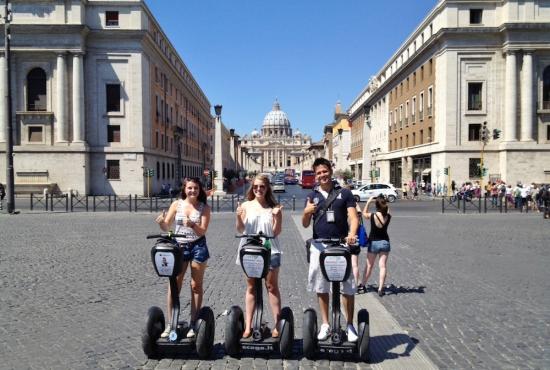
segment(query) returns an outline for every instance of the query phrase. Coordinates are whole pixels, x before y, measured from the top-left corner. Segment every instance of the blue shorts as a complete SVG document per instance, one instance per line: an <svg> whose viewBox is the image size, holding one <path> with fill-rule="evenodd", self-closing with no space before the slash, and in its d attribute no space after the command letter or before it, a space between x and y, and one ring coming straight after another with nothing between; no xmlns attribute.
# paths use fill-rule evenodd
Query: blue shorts
<svg viewBox="0 0 550 370"><path fill-rule="evenodd" d="M272 254L270 258L270 265L269 269L272 270L273 270L280 267L281 265L281 253L274 253L276 254Z"/></svg>
<svg viewBox="0 0 550 370"><path fill-rule="evenodd" d="M374 241L369 241L368 246L368 252L371 253L390 252L390 242L385 240L378 240Z"/></svg>
<svg viewBox="0 0 550 370"><path fill-rule="evenodd" d="M182 249L183 255L182 253L182 258L184 262L192 261L200 263L206 262L210 258L208 248L206 242L206 238L204 238L195 244L180 243Z"/></svg>

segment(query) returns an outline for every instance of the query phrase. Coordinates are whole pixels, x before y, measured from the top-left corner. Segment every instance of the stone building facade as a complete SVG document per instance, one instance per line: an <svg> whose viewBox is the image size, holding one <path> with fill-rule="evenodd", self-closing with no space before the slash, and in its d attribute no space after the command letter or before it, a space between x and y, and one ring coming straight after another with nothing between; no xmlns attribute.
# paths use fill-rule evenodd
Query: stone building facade
<svg viewBox="0 0 550 370"><path fill-rule="evenodd" d="M301 172L303 168L304 157L308 148L311 144L311 138L307 135L302 134L299 130L293 130L287 115L284 111L281 110L279 102L276 100L271 111L266 114L260 131L255 130L249 134L244 135L240 141L241 150L247 153L248 159L245 167L250 171L275 173L276 172L281 172L288 168Z"/></svg>
<svg viewBox="0 0 550 370"><path fill-rule="evenodd" d="M380 70L351 105L349 109L352 125L362 125L365 130L363 161L380 170L377 180L392 183L397 186L412 180L436 183L449 183L451 179L457 182L481 180L485 182L500 179L510 183L523 182L550 182L550 49L550 7L548 1L455 1L441 0ZM484 125L490 130L488 145L482 146L481 132ZM484 172L480 167L482 149L484 149ZM449 168L450 174L445 176L445 168Z"/></svg>
<svg viewBox="0 0 550 370"><path fill-rule="evenodd" d="M143 194L159 192L162 184L177 186L183 176L199 176L212 161L213 123L208 99L144 2L139 0L67 1L56 0L47 2L27 1L13 2L11 57L11 88L15 142L14 159L16 192L42 191L45 187L62 192L73 191L83 194ZM0 108L0 153L5 151L5 126L7 107ZM7 76L3 72L0 77L0 94L4 95ZM5 162L0 162L0 182L5 180ZM4 70L6 60L3 50L0 54L0 68Z"/></svg>

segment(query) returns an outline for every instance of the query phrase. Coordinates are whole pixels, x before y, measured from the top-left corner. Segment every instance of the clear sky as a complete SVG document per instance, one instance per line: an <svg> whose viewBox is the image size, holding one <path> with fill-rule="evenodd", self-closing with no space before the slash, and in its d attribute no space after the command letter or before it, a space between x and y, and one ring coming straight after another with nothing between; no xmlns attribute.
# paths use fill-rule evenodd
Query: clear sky
<svg viewBox="0 0 550 370"><path fill-rule="evenodd" d="M370 77L378 72L381 68L436 4L438 0L145 0L155 17L203 90L212 105L223 104L222 119L227 128L234 128L240 136L260 128L265 114L271 110L276 97L290 120L292 127L312 136L315 141L321 138L324 125L332 122L335 104L339 99L346 110L366 85Z"/></svg>

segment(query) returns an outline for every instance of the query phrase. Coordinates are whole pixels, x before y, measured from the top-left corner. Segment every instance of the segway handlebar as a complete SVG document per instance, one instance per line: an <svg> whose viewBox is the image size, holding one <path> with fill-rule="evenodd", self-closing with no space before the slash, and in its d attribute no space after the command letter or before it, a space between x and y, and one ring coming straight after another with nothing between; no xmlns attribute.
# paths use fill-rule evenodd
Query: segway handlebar
<svg viewBox="0 0 550 370"><path fill-rule="evenodd" d="M176 234L172 232L162 232L164 233L155 234L151 234L146 236L146 239L166 238L170 239L177 238L186 238L187 236L188 235L180 234Z"/></svg>
<svg viewBox="0 0 550 370"><path fill-rule="evenodd" d="M319 239L314 239L315 242L329 244L333 245L338 244L345 244L346 242L344 238L317 238Z"/></svg>
<svg viewBox="0 0 550 370"><path fill-rule="evenodd" d="M239 234L235 235L235 238L260 238L268 239L272 239L276 238L273 236L269 236L261 232L257 234Z"/></svg>

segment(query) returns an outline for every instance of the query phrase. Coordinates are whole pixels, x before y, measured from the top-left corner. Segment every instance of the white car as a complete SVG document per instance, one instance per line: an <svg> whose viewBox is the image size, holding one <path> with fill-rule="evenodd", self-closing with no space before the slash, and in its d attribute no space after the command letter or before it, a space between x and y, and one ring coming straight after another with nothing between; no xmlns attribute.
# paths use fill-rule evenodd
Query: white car
<svg viewBox="0 0 550 370"><path fill-rule="evenodd" d="M273 183L272 187L272 191L275 193L276 192L286 192L285 187L284 180L282 179L276 179Z"/></svg>
<svg viewBox="0 0 550 370"><path fill-rule="evenodd" d="M394 188L392 184L375 183L371 183L362 186L355 190L352 190L352 194L353 194L356 201L367 201L371 197L376 197L382 194L387 198L388 202L393 203L398 197L396 189Z"/></svg>

